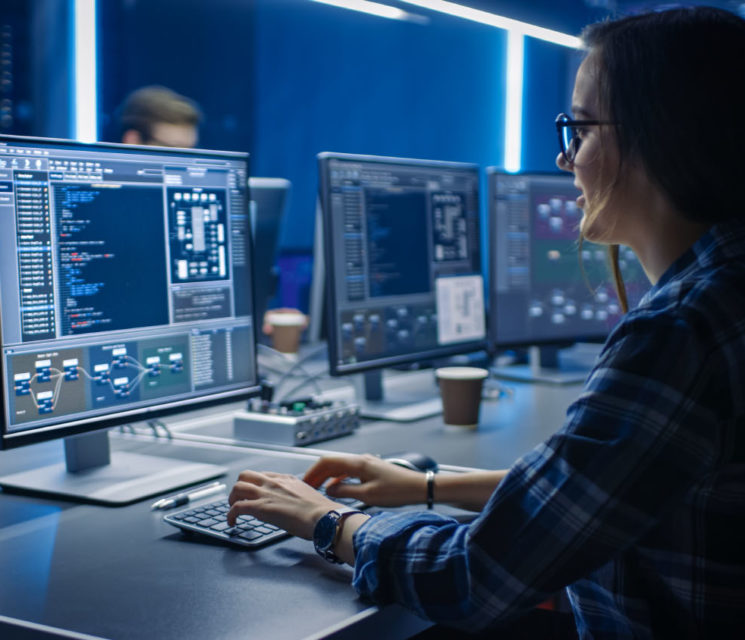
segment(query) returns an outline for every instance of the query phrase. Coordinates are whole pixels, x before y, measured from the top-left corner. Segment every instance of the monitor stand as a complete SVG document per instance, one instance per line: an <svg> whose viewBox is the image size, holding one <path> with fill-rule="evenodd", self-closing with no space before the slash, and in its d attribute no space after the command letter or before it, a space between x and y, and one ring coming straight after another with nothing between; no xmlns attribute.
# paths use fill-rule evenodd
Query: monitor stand
<svg viewBox="0 0 745 640"><path fill-rule="evenodd" d="M568 358L560 358L560 347L534 347L529 348L529 364L523 365L511 365L503 367L494 367L490 369L493 376L500 379L523 382L533 382L558 385L574 384L584 382L589 374L592 365L585 362L572 361Z"/></svg>
<svg viewBox="0 0 745 640"><path fill-rule="evenodd" d="M56 497L69 500L114 506L119 506L211 479L225 474L228 469L215 465L118 451L111 453L107 429L87 434L69 437L64 440L65 461L51 465L0 477L0 485L4 491Z"/></svg>
<svg viewBox="0 0 745 640"><path fill-rule="evenodd" d="M361 417L398 422L409 422L437 415L442 413L442 405L438 390L435 384L432 370L415 371L398 374L384 379L381 369L352 375L355 395L353 401L359 405ZM324 391L323 397L329 399L342 399L351 400L349 388L339 390Z"/></svg>

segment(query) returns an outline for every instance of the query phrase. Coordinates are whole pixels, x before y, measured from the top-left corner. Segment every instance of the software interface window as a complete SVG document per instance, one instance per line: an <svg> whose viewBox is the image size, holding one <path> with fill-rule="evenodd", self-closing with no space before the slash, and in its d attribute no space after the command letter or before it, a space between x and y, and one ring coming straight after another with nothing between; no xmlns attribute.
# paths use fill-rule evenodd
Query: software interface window
<svg viewBox="0 0 745 640"><path fill-rule="evenodd" d="M342 365L429 351L483 339L485 335L483 281L480 271L478 198L478 172L472 168L375 160L328 158L325 169L330 226L327 235L331 234L334 305L337 362Z"/></svg>
<svg viewBox="0 0 745 640"><path fill-rule="evenodd" d="M622 311L611 280L606 248L585 241L580 249L578 241L579 223L583 214L575 202L579 194L570 176L545 174L518 175L490 172L490 213L494 252L492 262L492 333L499 345L527 344L561 340L604 339L621 317ZM620 246L619 263L627 287L630 304L637 303L649 285L638 260L630 249Z"/></svg>
<svg viewBox="0 0 745 640"><path fill-rule="evenodd" d="M182 402L223 391L237 390L255 381L247 212L245 206L246 160L110 147L33 143L9 140L0 144L0 278L6 438L16 434L134 410L142 407Z"/></svg>

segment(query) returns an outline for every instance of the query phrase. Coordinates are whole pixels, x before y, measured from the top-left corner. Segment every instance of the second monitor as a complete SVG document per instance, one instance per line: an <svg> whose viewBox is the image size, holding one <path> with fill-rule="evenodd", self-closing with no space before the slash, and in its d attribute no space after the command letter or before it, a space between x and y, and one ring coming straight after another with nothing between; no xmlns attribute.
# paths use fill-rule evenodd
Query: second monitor
<svg viewBox="0 0 745 640"><path fill-rule="evenodd" d="M320 198L323 214L326 272L330 370L334 376L374 370L367 378L366 399L386 406L380 383L380 367L426 361L481 349L486 346L485 310L481 266L478 189L478 166L469 164L332 153L319 154ZM397 416L384 410L382 415L391 419ZM388 406L397 405L389 393Z"/></svg>

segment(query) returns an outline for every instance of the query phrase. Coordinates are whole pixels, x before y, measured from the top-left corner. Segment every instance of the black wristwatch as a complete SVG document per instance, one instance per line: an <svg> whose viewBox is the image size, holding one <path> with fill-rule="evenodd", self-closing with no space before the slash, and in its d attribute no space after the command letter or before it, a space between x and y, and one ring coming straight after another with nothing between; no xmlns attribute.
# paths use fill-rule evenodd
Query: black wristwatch
<svg viewBox="0 0 745 640"><path fill-rule="evenodd" d="M345 518L351 515L362 512L351 507L340 507L330 511L319 519L315 526L313 536L313 543L318 554L329 562L340 564L343 561L334 553L333 549L338 537L339 532L341 525Z"/></svg>

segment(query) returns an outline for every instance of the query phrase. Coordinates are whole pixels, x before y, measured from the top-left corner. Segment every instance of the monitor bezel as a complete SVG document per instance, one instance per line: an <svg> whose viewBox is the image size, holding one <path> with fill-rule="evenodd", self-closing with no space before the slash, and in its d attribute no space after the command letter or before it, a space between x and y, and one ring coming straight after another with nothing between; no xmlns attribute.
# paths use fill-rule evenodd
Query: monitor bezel
<svg viewBox="0 0 745 640"><path fill-rule="evenodd" d="M487 223L490 242L489 247L489 271L488 312L487 316L488 322L489 347L490 353L495 354L501 351L514 348L527 348L532 346L565 348L577 343L590 343L601 344L605 342L610 332L582 334L558 338L541 338L521 340L498 341L497 337L498 327L498 319L496 311L497 303L497 296L494 278L497 266L497 259L495 245L497 234L497 217L494 211L496 200L496 177L500 175L513 176L529 176L571 179L571 174L559 171L541 171L521 170L517 172L511 172L499 167L491 166L486 168L487 212Z"/></svg>
<svg viewBox="0 0 745 640"><path fill-rule="evenodd" d="M322 152L317 155L319 172L319 200L321 207L323 227L326 296L324 312L326 317L329 371L332 376L348 375L392 366L426 362L455 355L488 350L488 319L486 315L486 292L484 292L485 310L485 338L451 345L446 345L413 353L392 355L353 363L339 363L340 355L336 338L340 329L334 311L337 305L335 273L333 257L333 234L331 226L331 212L327 198L330 188L328 167L331 160L427 167L435 169L453 169L474 171L478 182L480 169L478 164L469 163L333 152ZM480 212L480 190L477 188L477 211L479 211L479 251L481 251L482 226Z"/></svg>
<svg viewBox="0 0 745 640"><path fill-rule="evenodd" d="M0 364L0 430L0 451L23 446L116 427L135 421L149 420L253 397L261 391L256 357L258 325L254 317L253 328L254 360L257 364L256 371L256 382L240 388L189 399L181 399L148 407L140 407L104 416L94 416L86 419L69 421L9 433L5 415L5 388L4 367ZM245 160L248 179L249 172L249 152L136 145L108 142L84 142L75 140L28 136L6 135L0 133L0 147L12 143L49 145L87 150L106 149L150 154L179 156L186 155L209 158L227 158ZM253 237L249 220L246 232L246 250L250 258L250 278L253 279ZM250 190L246 181L245 215L248 222ZM256 308L255 293L252 285L251 290L252 311ZM0 316L0 353L3 348Z"/></svg>

